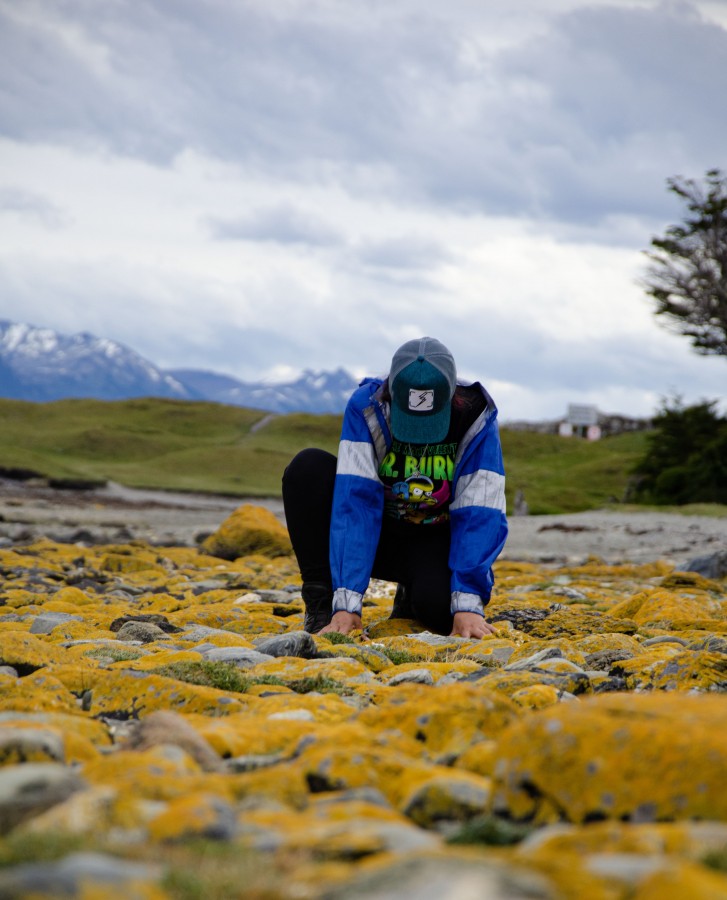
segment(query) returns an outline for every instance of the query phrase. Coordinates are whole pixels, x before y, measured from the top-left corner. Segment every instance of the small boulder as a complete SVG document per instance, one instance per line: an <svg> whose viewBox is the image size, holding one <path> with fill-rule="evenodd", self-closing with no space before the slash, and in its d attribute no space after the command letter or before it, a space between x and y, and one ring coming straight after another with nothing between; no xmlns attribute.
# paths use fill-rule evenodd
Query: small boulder
<svg viewBox="0 0 727 900"><path fill-rule="evenodd" d="M247 555L260 554L271 558L290 555L292 548L287 530L272 512L262 507L246 504L233 512L220 526L216 531L202 542L200 550L206 554L231 561Z"/></svg>
<svg viewBox="0 0 727 900"><path fill-rule="evenodd" d="M689 572L694 572L708 579L715 580L719 580L727 577L727 550L722 550L709 555L695 558L686 563L682 570Z"/></svg>
<svg viewBox="0 0 727 900"><path fill-rule="evenodd" d="M0 834L6 833L19 824L65 800L74 792L84 787L84 783L74 771L58 762L29 762L18 765L8 766L0 770Z"/></svg>

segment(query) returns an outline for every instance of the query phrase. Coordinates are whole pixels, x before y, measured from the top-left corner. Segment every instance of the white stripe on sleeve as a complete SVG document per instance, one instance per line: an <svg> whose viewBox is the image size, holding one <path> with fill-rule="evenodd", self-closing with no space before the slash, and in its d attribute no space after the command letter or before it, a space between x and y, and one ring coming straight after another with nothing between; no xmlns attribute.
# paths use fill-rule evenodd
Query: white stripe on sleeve
<svg viewBox="0 0 727 900"><path fill-rule="evenodd" d="M505 512L505 476L490 470L481 469L471 474L464 475L459 478L457 485L456 496L450 507L452 510L472 506L488 507Z"/></svg>
<svg viewBox="0 0 727 900"><path fill-rule="evenodd" d="M355 475L377 481L378 477L373 445L368 442L358 442L344 440L340 441L337 468L337 474L346 475Z"/></svg>

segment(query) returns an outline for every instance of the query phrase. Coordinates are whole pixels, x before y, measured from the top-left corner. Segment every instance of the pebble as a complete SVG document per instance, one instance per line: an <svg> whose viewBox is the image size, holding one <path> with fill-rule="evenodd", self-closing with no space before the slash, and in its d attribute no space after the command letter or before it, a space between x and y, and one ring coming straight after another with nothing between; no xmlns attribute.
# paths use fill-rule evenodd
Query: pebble
<svg viewBox="0 0 727 900"><path fill-rule="evenodd" d="M53 863L33 863L12 867L0 872L0 896L7 897L72 897L91 896L91 891L115 890L127 884L132 891L135 882L158 881L162 872L161 867L151 864L134 863L105 854L84 852L71 854L61 861Z"/></svg>
<svg viewBox="0 0 727 900"><path fill-rule="evenodd" d="M19 765L11 765L0 768L0 834L5 833L27 819L59 803L84 786L83 780L71 769L60 763L50 762L30 762Z"/></svg>
<svg viewBox="0 0 727 900"><path fill-rule="evenodd" d="M231 663L242 669L249 669L261 663L275 659L272 655L264 653L251 649L243 647L215 647L215 648L204 651L202 655L205 660L212 662L218 662Z"/></svg>
<svg viewBox="0 0 727 900"><path fill-rule="evenodd" d="M298 631L259 640L255 642L256 649L261 653L274 657L288 656L309 659L317 658L318 653L317 646L311 634L303 631Z"/></svg>
<svg viewBox="0 0 727 900"><path fill-rule="evenodd" d="M82 616L59 612L45 612L35 618L29 630L31 634L50 634L59 625L72 621L83 621Z"/></svg>

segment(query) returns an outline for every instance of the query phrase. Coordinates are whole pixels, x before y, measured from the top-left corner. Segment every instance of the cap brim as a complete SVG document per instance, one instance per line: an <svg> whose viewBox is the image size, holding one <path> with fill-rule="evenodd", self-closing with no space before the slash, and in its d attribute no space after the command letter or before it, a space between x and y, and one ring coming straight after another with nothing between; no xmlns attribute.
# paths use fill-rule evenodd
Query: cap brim
<svg viewBox="0 0 727 900"><path fill-rule="evenodd" d="M398 441L416 444L429 444L443 441L446 437L449 430L451 417L451 407L448 402L440 412L424 414L412 414L401 411L394 403L391 407L391 426L393 435Z"/></svg>

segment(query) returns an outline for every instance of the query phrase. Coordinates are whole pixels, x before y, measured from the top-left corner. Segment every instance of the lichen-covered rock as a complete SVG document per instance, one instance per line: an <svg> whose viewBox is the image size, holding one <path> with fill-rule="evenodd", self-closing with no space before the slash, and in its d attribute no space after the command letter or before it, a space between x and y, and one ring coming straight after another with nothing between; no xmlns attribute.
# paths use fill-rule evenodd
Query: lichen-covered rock
<svg viewBox="0 0 727 900"><path fill-rule="evenodd" d="M625 677L627 686L631 688L654 688L662 690L689 691L727 691L727 654L706 651L684 650L680 652L677 645L660 645L667 648L661 655L658 650L626 660L615 662L611 667L610 671Z"/></svg>
<svg viewBox="0 0 727 900"><path fill-rule="evenodd" d="M102 898L110 900L165 900L169 896L158 886L163 872L158 865L129 862L110 855L94 853L74 853L59 861L30 863L9 868L0 875L0 892L3 896L31 898L38 897L55 897Z"/></svg>
<svg viewBox="0 0 727 900"><path fill-rule="evenodd" d="M61 802L84 786L84 781L78 774L60 763L52 762L29 762L21 765L13 765L0 768L0 835L5 834L20 823L45 810Z"/></svg>
<svg viewBox="0 0 727 900"><path fill-rule="evenodd" d="M499 759L494 773L493 810L518 820L553 821L560 819L579 822L605 818L654 821L684 818L727 819L727 795L721 788L727 757L727 706L719 696L649 695L630 696L608 695L584 699L580 704L557 705L516 723L501 735L497 751Z"/></svg>
<svg viewBox="0 0 727 900"><path fill-rule="evenodd" d="M403 804L402 812L422 827L430 828L442 821L465 821L483 813L486 809L490 798L490 780L473 775L466 777L454 770L449 776L438 775L416 787Z"/></svg>
<svg viewBox="0 0 727 900"><path fill-rule="evenodd" d="M53 645L36 635L20 631L8 631L3 633L0 645L0 662L26 674L34 670L48 665L53 662L59 662L63 660L63 654Z"/></svg>
<svg viewBox="0 0 727 900"><path fill-rule="evenodd" d="M233 695L215 688L183 682L171 677L129 670L123 671L91 670L85 673L64 670L63 675L76 690L81 684L92 693L89 709L93 714L126 718L135 718L160 709L183 709L187 712L203 712L213 715L224 715L238 711L251 703L253 699L241 694Z"/></svg>
<svg viewBox="0 0 727 900"><path fill-rule="evenodd" d="M148 824L150 838L159 841L179 841L191 838L204 838L216 840L229 840L234 837L237 831L236 815L232 805L214 794L205 792L196 792L180 797L171 802L167 808Z"/></svg>
<svg viewBox="0 0 727 900"><path fill-rule="evenodd" d="M50 761L65 762L65 753L63 737L60 733L49 729L0 726L0 766L7 765L12 765L25 762L46 762Z"/></svg>
<svg viewBox="0 0 727 900"><path fill-rule="evenodd" d="M389 701L363 711L358 717L358 721L372 730L397 730L421 743L429 758L438 758L446 754L460 755L470 744L496 736L520 715L519 709L503 695L467 684L457 683L439 688L433 692L423 686L401 685Z"/></svg>
<svg viewBox="0 0 727 900"><path fill-rule="evenodd" d="M292 549L287 531L273 513L261 507L245 504L233 512L220 526L217 531L203 541L200 549L206 554L228 560L232 560L255 553L273 557L291 555Z"/></svg>
<svg viewBox="0 0 727 900"><path fill-rule="evenodd" d="M9 690L0 692L0 711L9 711L13 712L24 711L34 712L43 711L52 711L73 713L78 711L79 703L78 699L60 680L45 669L41 669L36 672L21 678L16 679Z"/></svg>
<svg viewBox="0 0 727 900"><path fill-rule="evenodd" d="M267 867L266 896L344 896L359 869L398 877L397 859L416 859L416 876L386 890L441 896L471 889L469 859L492 871L494 855L485 844L504 838L515 847L494 851L504 877L485 882L494 890L577 900L650 900L669 896L720 897L727 873L707 870L704 859L724 867L727 821L724 805L727 600L723 584L673 572L669 564L611 566L597 560L569 568L500 562L488 618L499 616L496 633L479 640L430 633L414 620L389 620L396 585L373 580L364 599L364 630L346 637L304 634L299 572L292 557L253 553L227 561L192 549L131 544L84 547L41 541L0 553L0 774L41 764L82 779L81 787L44 810L39 805L0 842L1 871L19 873L12 861L67 841L111 848L130 867L138 859L172 860L167 878L200 895L230 896ZM108 898L166 896L154 879L137 882L90 879L82 889ZM447 846L446 839L480 842L474 856ZM155 629L117 640L127 622ZM45 879L50 866L40 863L31 877ZM436 856L436 864L421 881L424 862Z"/></svg>
<svg viewBox="0 0 727 900"><path fill-rule="evenodd" d="M727 897L727 874L707 870L702 863L707 853L720 853L727 845L727 824L708 822L703 823L643 824L603 822L582 826L549 826L534 832L515 849L513 857L546 873L557 887L558 895L571 900L578 900L582 897L635 897L653 900L664 897L698 898L704 900Z"/></svg>

